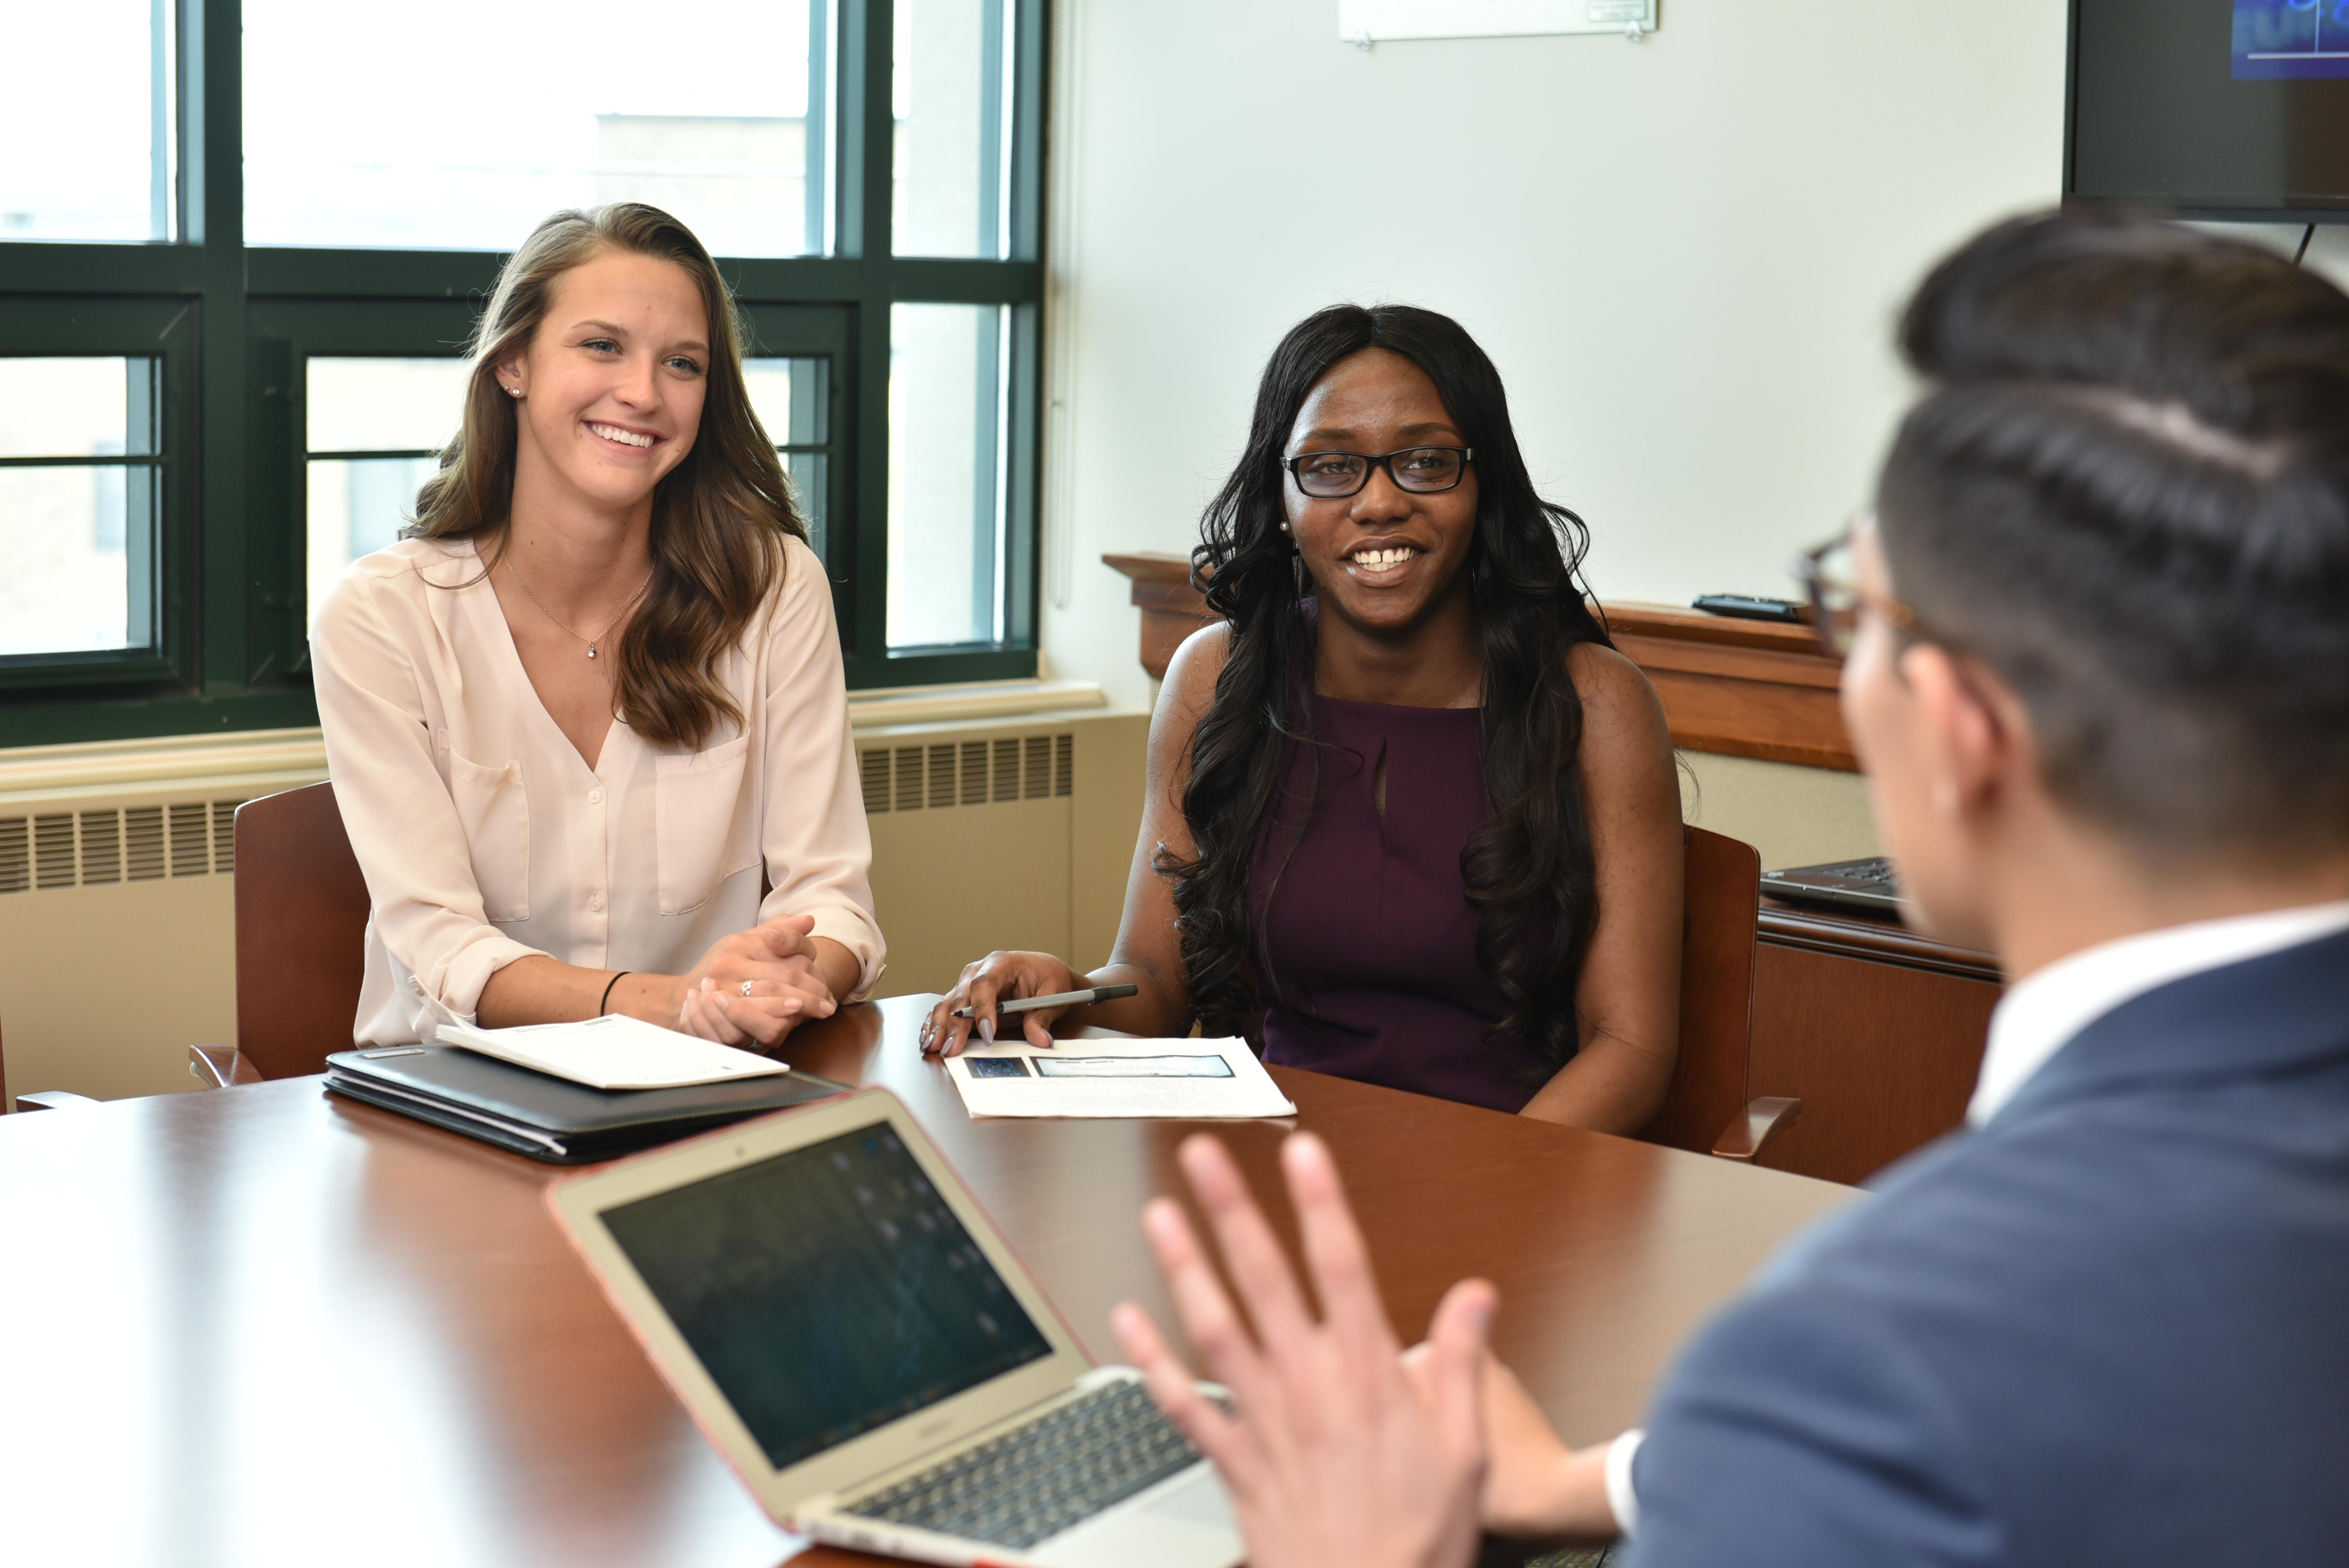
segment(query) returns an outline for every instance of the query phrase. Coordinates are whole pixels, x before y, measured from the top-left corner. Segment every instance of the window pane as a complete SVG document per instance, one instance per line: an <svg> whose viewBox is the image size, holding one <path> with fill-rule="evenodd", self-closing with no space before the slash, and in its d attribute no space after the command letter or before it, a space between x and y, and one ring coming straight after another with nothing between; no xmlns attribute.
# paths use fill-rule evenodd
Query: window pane
<svg viewBox="0 0 2349 1568"><path fill-rule="evenodd" d="M1009 42L1014 0L895 0L894 250L900 255L998 258L1009 255Z"/></svg>
<svg viewBox="0 0 2349 1568"><path fill-rule="evenodd" d="M159 487L157 471L160 362L150 357L0 358L0 655L105 650L152 645L154 612L152 578ZM110 461L57 463L58 459L98 459Z"/></svg>
<svg viewBox="0 0 2349 1568"><path fill-rule="evenodd" d="M112 356L69 357L16 357L0 360L0 459L76 457L155 452L154 360Z"/></svg>
<svg viewBox="0 0 2349 1568"><path fill-rule="evenodd" d="M311 614L350 562L392 544L413 514L418 490L438 468L437 452L459 428L471 361L454 357L313 357L305 364L307 472L306 493L306 574ZM384 453L383 457L321 457L328 454Z"/></svg>
<svg viewBox="0 0 2349 1568"><path fill-rule="evenodd" d="M671 0L655 15L614 0L585 0L554 12L534 0L411 0L390 24L381 8L292 0L243 0L246 232L249 243L510 250L553 211L619 200L647 201L674 212L717 254L792 255L825 250L827 0ZM364 62L365 69L326 69L332 61Z"/></svg>
<svg viewBox="0 0 2349 1568"><path fill-rule="evenodd" d="M306 448L313 452L354 451L438 451L460 426L470 361L450 357L392 358L314 357L306 361Z"/></svg>
<svg viewBox="0 0 2349 1568"><path fill-rule="evenodd" d="M144 571L134 573L132 515L140 517L137 557L147 559L152 535L153 482L150 469L92 467L0 467L0 552L9 566L0 576L0 655L103 650L146 646L150 643L151 593L143 587Z"/></svg>
<svg viewBox="0 0 2349 1568"><path fill-rule="evenodd" d="M745 377L750 402L769 437L775 442L810 531L810 543L820 558L825 554L828 450L829 363L821 357L759 357L745 359Z"/></svg>
<svg viewBox="0 0 2349 1568"><path fill-rule="evenodd" d="M311 616L336 580L353 562L392 544L412 514L419 488L439 468L436 457L310 460L307 466L307 587Z"/></svg>
<svg viewBox="0 0 2349 1568"><path fill-rule="evenodd" d="M890 378L888 641L893 647L999 642L1005 528L1004 474L1008 310L996 306L900 304L893 308Z"/></svg>
<svg viewBox="0 0 2349 1568"><path fill-rule="evenodd" d="M144 242L174 238L174 6L166 0L75 0L75 4L10 6L5 25L11 67L0 95L0 239Z"/></svg>

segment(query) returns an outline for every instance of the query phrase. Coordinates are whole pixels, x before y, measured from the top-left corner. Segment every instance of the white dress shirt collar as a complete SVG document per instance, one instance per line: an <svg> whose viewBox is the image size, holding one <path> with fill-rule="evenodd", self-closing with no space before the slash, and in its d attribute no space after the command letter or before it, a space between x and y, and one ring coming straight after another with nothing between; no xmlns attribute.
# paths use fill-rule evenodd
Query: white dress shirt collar
<svg viewBox="0 0 2349 1568"><path fill-rule="evenodd" d="M2056 961L2015 985L1998 1004L1992 1015L1983 1062L1966 1119L1980 1127L2002 1109L2059 1049L2091 1023L2130 999L2178 979L2277 952L2349 928L2349 900L2192 923L2106 942Z"/></svg>

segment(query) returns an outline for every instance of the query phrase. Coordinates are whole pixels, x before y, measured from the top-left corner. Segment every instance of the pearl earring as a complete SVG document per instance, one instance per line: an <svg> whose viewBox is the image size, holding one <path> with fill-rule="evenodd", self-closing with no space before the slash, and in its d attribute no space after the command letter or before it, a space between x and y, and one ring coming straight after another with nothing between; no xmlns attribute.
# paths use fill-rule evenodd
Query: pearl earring
<svg viewBox="0 0 2349 1568"><path fill-rule="evenodd" d="M519 397L523 396L523 390L518 387L509 387L505 388L513 397Z"/></svg>

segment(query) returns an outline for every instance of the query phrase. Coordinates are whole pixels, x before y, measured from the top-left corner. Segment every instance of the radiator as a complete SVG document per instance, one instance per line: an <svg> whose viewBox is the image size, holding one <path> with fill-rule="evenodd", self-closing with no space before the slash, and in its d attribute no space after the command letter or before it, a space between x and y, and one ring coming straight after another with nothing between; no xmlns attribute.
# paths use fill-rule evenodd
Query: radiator
<svg viewBox="0 0 2349 1568"><path fill-rule="evenodd" d="M1021 718L960 727L938 724L861 730L857 736L860 779L873 840L874 902L891 952L879 995L945 990L966 963L996 949L1033 949L1065 955L1080 971L1105 961L1113 940L1139 824L1147 727L1146 715L1105 713L1054 722Z"/></svg>
<svg viewBox="0 0 2349 1568"><path fill-rule="evenodd" d="M0 753L0 1069L8 1095L54 1088L110 1099L194 1088L184 1068L189 1043L233 1043L233 812L242 801L324 778L324 754L313 729ZM1102 709L1096 688L1044 691L1068 704L1058 710L986 715L987 707L1035 707L1031 692L901 692L860 699L853 707L859 773L874 845L874 887L891 956L877 995L945 988L964 963L995 947L1030 947L1064 954L1083 969L1108 956L1139 820L1147 715ZM977 707L981 717L935 717Z"/></svg>

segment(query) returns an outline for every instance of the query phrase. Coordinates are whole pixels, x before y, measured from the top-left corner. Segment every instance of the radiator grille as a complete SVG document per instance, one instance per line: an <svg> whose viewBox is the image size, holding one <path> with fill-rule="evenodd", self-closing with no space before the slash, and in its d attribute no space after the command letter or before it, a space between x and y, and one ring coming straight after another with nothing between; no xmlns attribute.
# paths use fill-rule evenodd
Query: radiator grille
<svg viewBox="0 0 2349 1568"><path fill-rule="evenodd" d="M0 818L0 894L233 872L234 811L243 800L232 799Z"/></svg>
<svg viewBox="0 0 2349 1568"><path fill-rule="evenodd" d="M860 784L866 811L874 815L1071 796L1073 792L1073 733L1062 733L947 744L864 749L859 756Z"/></svg>
<svg viewBox="0 0 2349 1568"><path fill-rule="evenodd" d="M132 881L158 880L163 876L165 866L165 846L162 807L147 807L129 810L124 813L128 851L129 879Z"/></svg>
<svg viewBox="0 0 2349 1568"><path fill-rule="evenodd" d="M76 852L73 815L68 813L36 816L34 820L35 860L35 884L43 889L68 887L76 884Z"/></svg>

